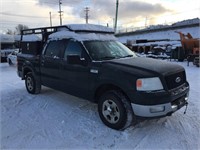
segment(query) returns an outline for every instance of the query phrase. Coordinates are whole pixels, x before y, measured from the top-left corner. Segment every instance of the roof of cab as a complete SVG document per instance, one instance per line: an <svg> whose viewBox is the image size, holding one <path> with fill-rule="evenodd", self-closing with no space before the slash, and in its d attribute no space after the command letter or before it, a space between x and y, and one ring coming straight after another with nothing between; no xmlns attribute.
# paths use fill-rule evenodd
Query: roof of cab
<svg viewBox="0 0 200 150"><path fill-rule="evenodd" d="M86 31L93 32L103 32L110 33L114 33L114 30L111 28L106 27L101 25L87 24L70 24L66 25L68 28L76 32Z"/></svg>

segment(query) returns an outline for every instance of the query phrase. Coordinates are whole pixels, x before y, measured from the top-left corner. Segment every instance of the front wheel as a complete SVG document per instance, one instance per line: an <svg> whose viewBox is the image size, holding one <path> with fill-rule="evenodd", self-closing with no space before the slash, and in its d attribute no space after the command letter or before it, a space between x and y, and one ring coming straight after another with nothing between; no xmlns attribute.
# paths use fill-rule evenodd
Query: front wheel
<svg viewBox="0 0 200 150"><path fill-rule="evenodd" d="M41 89L41 85L40 82L36 81L36 80L33 75L32 72L30 72L26 74L25 81L26 88L28 92L32 94L36 94L40 93Z"/></svg>
<svg viewBox="0 0 200 150"><path fill-rule="evenodd" d="M99 115L103 123L109 127L113 129L120 130L126 129L128 127L132 124L133 118L134 117L132 108L130 103L123 93L119 91L108 91L100 97L99 101L98 106Z"/></svg>

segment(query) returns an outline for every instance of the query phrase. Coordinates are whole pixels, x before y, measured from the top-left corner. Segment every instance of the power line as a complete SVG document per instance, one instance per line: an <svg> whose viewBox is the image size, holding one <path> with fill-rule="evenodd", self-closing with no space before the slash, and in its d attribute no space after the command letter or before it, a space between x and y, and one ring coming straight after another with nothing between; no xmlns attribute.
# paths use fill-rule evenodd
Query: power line
<svg viewBox="0 0 200 150"><path fill-rule="evenodd" d="M8 13L4 12L0 12L1 15L13 16L18 17L22 17L35 18L48 18L48 17L34 16L25 15L17 14Z"/></svg>
<svg viewBox="0 0 200 150"><path fill-rule="evenodd" d="M199 10L200 8L192 8L194 9L189 9L186 11L182 11L174 13L172 13L168 15L164 15L161 17L166 17L175 16L179 14L182 14L194 11ZM158 18L156 17L152 17L147 19L150 20L154 18Z"/></svg>
<svg viewBox="0 0 200 150"><path fill-rule="evenodd" d="M16 23L23 23L24 24L28 23L35 24L39 24L35 22L29 22L19 21L15 21L5 20L1 20L1 24L5 24Z"/></svg>
<svg viewBox="0 0 200 150"><path fill-rule="evenodd" d="M189 9L186 11L184 11L173 13L166 15L159 16L149 17L146 19L145 18L145 21L150 20L156 19L160 17L166 17L175 16L179 14L183 14L189 12L199 10L200 8L192 8L194 9ZM130 24L134 22L135 24L135 22L139 22L144 21L144 19L137 19L137 21L131 21L123 23L124 24Z"/></svg>

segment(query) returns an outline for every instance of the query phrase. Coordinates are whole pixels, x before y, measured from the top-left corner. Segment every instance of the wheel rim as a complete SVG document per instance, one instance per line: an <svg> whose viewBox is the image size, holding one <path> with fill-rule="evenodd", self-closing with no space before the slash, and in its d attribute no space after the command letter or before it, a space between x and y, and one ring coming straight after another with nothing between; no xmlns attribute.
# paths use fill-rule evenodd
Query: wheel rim
<svg viewBox="0 0 200 150"><path fill-rule="evenodd" d="M116 103L112 100L107 100L105 101L104 102L102 108L102 112L105 119L110 123L114 124L118 122L120 118L120 114L119 109Z"/></svg>
<svg viewBox="0 0 200 150"><path fill-rule="evenodd" d="M32 91L33 89L33 81L31 77L27 77L27 87L29 91Z"/></svg>

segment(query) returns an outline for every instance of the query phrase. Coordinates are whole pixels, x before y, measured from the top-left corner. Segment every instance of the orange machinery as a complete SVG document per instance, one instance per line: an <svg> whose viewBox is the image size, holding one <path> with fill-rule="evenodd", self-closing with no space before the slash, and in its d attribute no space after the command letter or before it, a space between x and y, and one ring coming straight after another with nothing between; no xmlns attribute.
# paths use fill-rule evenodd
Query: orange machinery
<svg viewBox="0 0 200 150"><path fill-rule="evenodd" d="M189 63L191 60L194 64L195 65L199 66L199 62L200 48L200 39L197 39L193 38L191 34L190 33L186 33L188 34L186 35L181 32L174 31L180 35L180 39L182 46L183 50L185 51L188 62L188 66L189 64Z"/></svg>
<svg viewBox="0 0 200 150"><path fill-rule="evenodd" d="M200 39L197 39L193 38L191 34L190 33L186 33L188 34L186 35L181 32L174 31L180 35L180 39L182 46L183 49L190 54L198 55L200 50L200 45L199 47L200 43Z"/></svg>

